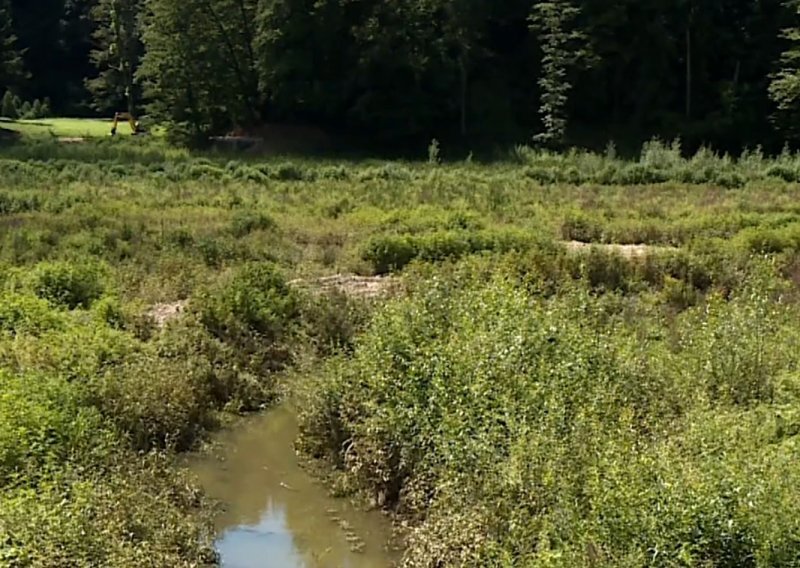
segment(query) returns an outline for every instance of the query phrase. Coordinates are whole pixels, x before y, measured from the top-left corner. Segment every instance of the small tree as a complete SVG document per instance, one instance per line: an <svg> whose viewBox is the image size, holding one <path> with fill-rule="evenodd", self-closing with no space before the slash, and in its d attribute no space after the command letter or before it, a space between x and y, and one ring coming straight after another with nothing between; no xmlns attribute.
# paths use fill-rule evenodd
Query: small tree
<svg viewBox="0 0 800 568"><path fill-rule="evenodd" d="M569 0L553 0L535 3L530 19L530 28L538 33L542 52L542 68L538 83L541 90L539 112L545 130L535 137L536 142L551 146L557 146L563 143L567 124L566 108L571 87L569 72L586 54L579 48L584 40L583 34L574 29L574 22L580 10L573 6Z"/></svg>
<svg viewBox="0 0 800 568"><path fill-rule="evenodd" d="M42 105L40 99L35 99L31 107L30 118L38 119L42 117Z"/></svg>
<svg viewBox="0 0 800 568"><path fill-rule="evenodd" d="M0 115L7 118L12 119L18 119L18 112L14 95L10 91L6 91L0 103Z"/></svg>
<svg viewBox="0 0 800 568"><path fill-rule="evenodd" d="M31 114L32 106L28 101L24 101L19 108L19 118L26 119L31 118Z"/></svg>
<svg viewBox="0 0 800 568"><path fill-rule="evenodd" d="M790 136L797 137L800 133L795 123L800 116L800 28L784 30L783 36L791 46L782 54L779 64L779 70L772 76L769 91L770 98L776 103L778 111L777 122L781 130ZM789 3L800 15L800 5Z"/></svg>

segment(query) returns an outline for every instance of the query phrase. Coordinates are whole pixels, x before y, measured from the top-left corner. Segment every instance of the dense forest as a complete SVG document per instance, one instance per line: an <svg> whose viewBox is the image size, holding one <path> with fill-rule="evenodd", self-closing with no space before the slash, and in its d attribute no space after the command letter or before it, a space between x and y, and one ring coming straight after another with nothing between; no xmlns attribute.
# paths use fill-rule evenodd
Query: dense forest
<svg viewBox="0 0 800 568"><path fill-rule="evenodd" d="M704 143L728 152L761 145L774 151L797 138L795 112L800 106L800 59L798 6L793 0L392 0L0 0L0 95L7 91L19 101L38 101L55 115L106 116L111 110L131 110L170 125L172 133L187 139L266 122L303 123L379 144L414 145L436 138L449 144L488 145L530 141L557 146L568 143L603 147L609 140L634 144L655 135L665 138L680 136L687 149Z"/></svg>

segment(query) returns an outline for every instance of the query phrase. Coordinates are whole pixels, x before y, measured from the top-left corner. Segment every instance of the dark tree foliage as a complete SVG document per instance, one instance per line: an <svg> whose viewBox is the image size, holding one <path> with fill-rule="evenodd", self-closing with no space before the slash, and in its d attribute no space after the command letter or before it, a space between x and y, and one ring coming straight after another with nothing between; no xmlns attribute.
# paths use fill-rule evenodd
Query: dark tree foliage
<svg viewBox="0 0 800 568"><path fill-rule="evenodd" d="M13 32L11 6L9 0L0 0L0 92L7 93L7 90L18 85L23 78L23 69L21 55L17 46L16 38Z"/></svg>
<svg viewBox="0 0 800 568"><path fill-rule="evenodd" d="M84 84L84 78L92 74L92 67L89 57L91 46L92 24L89 13L94 0L11 0L14 32L17 37L17 45L23 52L24 66L30 77L20 88L22 99L29 100L49 98L52 102L54 113L81 114L88 111L88 96Z"/></svg>
<svg viewBox="0 0 800 568"><path fill-rule="evenodd" d="M792 0L308 0L0 0L0 16L10 7L14 17L0 17L0 53L15 64L2 63L2 81L12 83L7 69L14 69L15 90L25 100L50 98L56 113L99 111L140 106L158 118L199 136L267 122L310 123L376 145L424 148L436 137L446 148L536 141L603 146L611 139L634 145L652 136L681 137L687 150L704 143L727 151L760 144L779 149L789 132L786 118L798 105L789 92L796 65L792 58L793 36L784 30L800 27L800 17ZM29 77L20 81L22 67Z"/></svg>
<svg viewBox="0 0 800 568"><path fill-rule="evenodd" d="M143 43L147 49L137 74L149 99L148 110L154 118L172 125L173 130L194 139L245 122L256 121L259 96L252 52L253 39L254 3L249 0L145 0Z"/></svg>
<svg viewBox="0 0 800 568"><path fill-rule="evenodd" d="M98 0L91 13L96 26L93 36L96 46L91 53L91 59L98 71L98 75L88 80L87 85L94 98L94 107L100 111L125 110L134 115L140 95L135 77L143 51L140 24L144 0Z"/></svg>

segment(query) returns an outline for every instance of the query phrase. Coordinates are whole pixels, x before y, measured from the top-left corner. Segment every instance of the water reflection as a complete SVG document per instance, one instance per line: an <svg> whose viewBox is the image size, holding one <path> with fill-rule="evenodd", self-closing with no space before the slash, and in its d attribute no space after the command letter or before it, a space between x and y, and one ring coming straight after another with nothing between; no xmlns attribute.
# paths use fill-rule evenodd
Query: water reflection
<svg viewBox="0 0 800 568"><path fill-rule="evenodd" d="M385 546L391 533L389 522L379 513L361 511L345 501L333 498L298 465L292 446L297 433L297 425L292 410L284 406L246 422L220 435L217 455L196 460L190 466L209 496L222 502L226 508L217 520L219 535L217 546L225 568L389 568L397 556Z"/></svg>

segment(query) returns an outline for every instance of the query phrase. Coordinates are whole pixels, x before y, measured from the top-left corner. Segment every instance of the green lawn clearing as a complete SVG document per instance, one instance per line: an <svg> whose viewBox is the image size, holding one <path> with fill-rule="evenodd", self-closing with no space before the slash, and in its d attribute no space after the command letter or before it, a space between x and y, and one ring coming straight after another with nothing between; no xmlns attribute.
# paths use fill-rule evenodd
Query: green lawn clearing
<svg viewBox="0 0 800 568"><path fill-rule="evenodd" d="M56 118L49 118L45 119L19 120L0 119L0 127L17 131L27 137L45 137L50 136L70 138L80 137L89 138L105 137L110 135L112 120L106 119ZM130 135L130 129L126 122L118 127L119 134L125 136Z"/></svg>

